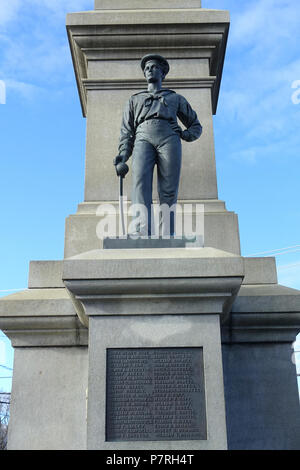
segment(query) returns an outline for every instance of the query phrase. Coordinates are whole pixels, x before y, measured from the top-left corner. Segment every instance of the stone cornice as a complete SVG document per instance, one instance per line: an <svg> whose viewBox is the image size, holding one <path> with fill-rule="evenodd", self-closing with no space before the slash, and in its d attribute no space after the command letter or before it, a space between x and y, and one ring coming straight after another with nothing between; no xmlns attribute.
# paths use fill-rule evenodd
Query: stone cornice
<svg viewBox="0 0 300 470"><path fill-rule="evenodd" d="M224 325L222 331L222 339L223 343L256 342L287 342L292 343L300 331L300 291L292 289L276 284L268 285L254 285L242 286L240 292L233 305L231 314L227 324Z"/></svg>
<svg viewBox="0 0 300 470"><path fill-rule="evenodd" d="M135 315L186 315L190 314L203 315L219 315L223 323L230 312L232 303L241 285L242 277L234 277L232 278L190 279L172 279L172 283L167 279L149 279L141 280L137 279L123 280L64 280L66 287L82 305L87 319L92 316L122 315L120 316ZM81 321L85 320L81 316Z"/></svg>
<svg viewBox="0 0 300 470"><path fill-rule="evenodd" d="M287 342L292 344L295 340L300 331L300 313L289 312L283 313L276 313L266 314L262 312L259 314L248 313L240 314L231 313L230 318L230 324L223 326L221 331L222 335L222 343L226 344L241 343Z"/></svg>
<svg viewBox="0 0 300 470"><path fill-rule="evenodd" d="M155 259L147 258L147 249L140 253L136 250L111 250L99 250L98 256L108 259L95 259L97 253L90 259L69 259L64 261L63 278L66 287L81 305L87 319L91 316L98 316L115 315L119 316L132 315L186 315L190 314L201 315L205 314L219 315L222 322L226 320L231 310L232 304L240 288L244 275L241 257L225 256L219 259L195 258L203 253L209 254L207 250L180 251L180 249L175 249L164 253L169 257L163 259L160 251L151 255Z"/></svg>
<svg viewBox="0 0 300 470"><path fill-rule="evenodd" d="M229 11L225 10L208 9L200 8L191 8L177 9L165 8L159 9L151 8L153 9L133 10L94 10L67 14L67 25L71 26L82 25L92 26L103 25L107 25L111 26L112 24L121 25L143 24L173 24L180 25L188 23L193 24L208 24L212 23L217 24L229 23ZM112 15L114 20L112 23Z"/></svg>
<svg viewBox="0 0 300 470"><path fill-rule="evenodd" d="M88 330L84 328L76 315L74 310L74 315L71 317L56 316L48 317L19 317L21 318L12 317L0 318L1 329L11 341L13 347L66 346L84 346L88 344Z"/></svg>
<svg viewBox="0 0 300 470"><path fill-rule="evenodd" d="M0 328L8 337L11 340L13 347L56 346L74 346L87 345L87 329L83 327L79 320L68 293L65 288L56 288L54 289L29 289L0 299Z"/></svg>
<svg viewBox="0 0 300 470"><path fill-rule="evenodd" d="M93 60L137 60L150 51L160 53L170 59L191 58L208 58L210 78L215 83L205 82L212 91L212 102L213 114L216 111L229 27L229 14L225 11L196 9L174 10L162 10L97 11L71 14L67 16L67 30L83 114L85 117L87 112L87 95L85 81L88 77L88 61ZM205 83L201 78L196 78L192 86L197 88L197 80L202 88ZM180 79L174 81L174 88L185 88ZM113 80L111 84L109 89L113 89Z"/></svg>
<svg viewBox="0 0 300 470"><path fill-rule="evenodd" d="M145 80L108 80L86 79L82 79L82 83L85 91L100 90L114 90L118 89L135 90L145 90ZM196 79L181 78L183 79L164 80L164 86L167 88L175 88L179 89L182 88L186 89L191 88L208 88L212 89L216 81L216 77L200 77Z"/></svg>

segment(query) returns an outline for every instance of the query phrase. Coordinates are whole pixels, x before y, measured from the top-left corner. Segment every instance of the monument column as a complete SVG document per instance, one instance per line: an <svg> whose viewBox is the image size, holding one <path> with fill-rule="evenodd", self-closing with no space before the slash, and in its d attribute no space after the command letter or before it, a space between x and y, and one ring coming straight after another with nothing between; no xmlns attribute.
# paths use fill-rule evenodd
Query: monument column
<svg viewBox="0 0 300 470"><path fill-rule="evenodd" d="M204 204L205 215L205 245L238 254L240 250L237 218L235 214L227 211L223 201L218 200L212 115L216 112L229 26L229 15L227 11L202 9L200 0L189 0L182 5L176 0L153 0L146 3L135 0L124 1L114 0L110 2L97 0L94 11L67 14L67 28L83 115L87 118L86 164L85 179L85 201L79 205L77 213L69 217L66 224L65 257L72 256L92 249L101 248L101 242L96 235L96 226L99 219L95 214L100 203L111 203L118 208L118 185L112 161L117 153L122 115L125 104L131 95L146 88L146 82L140 67L140 58L146 54L155 52L167 58L170 64L170 72L164 82L164 87L173 89L184 96L193 106L203 127L202 138L191 144L183 143L183 160L178 201ZM130 171L125 180L125 194L131 198L131 178Z"/></svg>

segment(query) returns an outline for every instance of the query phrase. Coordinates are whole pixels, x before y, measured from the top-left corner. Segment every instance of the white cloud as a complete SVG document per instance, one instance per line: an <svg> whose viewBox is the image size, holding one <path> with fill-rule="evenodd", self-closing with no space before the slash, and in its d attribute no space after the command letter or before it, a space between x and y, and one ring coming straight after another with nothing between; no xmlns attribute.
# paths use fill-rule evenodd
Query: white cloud
<svg viewBox="0 0 300 470"><path fill-rule="evenodd" d="M279 266L278 269L280 271L294 269L299 270L300 268L300 261L296 262L294 262L284 265Z"/></svg>
<svg viewBox="0 0 300 470"><path fill-rule="evenodd" d="M14 20L21 6L21 0L0 0L0 25L2 26L9 22Z"/></svg>
<svg viewBox="0 0 300 470"><path fill-rule="evenodd" d="M259 0L249 4L249 5L243 12L233 15L231 26L231 45L240 46L244 47L246 45L254 46L255 50L273 50L273 57L276 56L276 51L281 48L281 42L291 37L293 31L297 32L299 25L298 1L292 0ZM295 49L297 46L297 41L295 41Z"/></svg>
<svg viewBox="0 0 300 470"><path fill-rule="evenodd" d="M75 12L79 11L92 10L94 7L94 0L27 0L27 2L37 6L42 9L46 9L56 14L65 14L65 12Z"/></svg>
<svg viewBox="0 0 300 470"><path fill-rule="evenodd" d="M17 83L22 85L13 88L19 91L23 89L27 92L37 88L48 87L60 83L60 87L74 81L71 57L65 27L65 14L69 11L86 10L93 4L93 0L75 0L70 1L60 0L23 0L22 5L22 16L18 2L13 1L14 8L5 6L10 2L6 0L2 12L2 19L6 18L6 22L10 17L10 22L0 35L0 46L2 50L0 61L0 79Z"/></svg>
<svg viewBox="0 0 300 470"><path fill-rule="evenodd" d="M297 2L293 0L256 0L248 3L245 7L235 8L231 20L231 27L226 61L220 98L220 115L218 121L223 135L229 128L238 129L242 139L227 139L229 147L229 152L234 159L243 159L248 163L255 163L258 159L278 155L281 149L282 155L298 155L299 141L298 123L300 107L292 104L292 83L300 78L300 63L297 39L300 28L300 19Z"/></svg>
<svg viewBox="0 0 300 470"><path fill-rule="evenodd" d="M94 8L94 0L0 0L0 25L2 29L0 35L0 46L1 50L0 63L0 79L6 82L8 93L16 93L26 99L32 99L51 89L51 93L57 92L70 84L74 85L74 75L65 26L65 19L66 13L71 12L90 10Z"/></svg>
<svg viewBox="0 0 300 470"><path fill-rule="evenodd" d="M45 91L43 88L27 83L11 79L8 79L4 82L6 83L7 93L13 92L18 94L19 95L23 98L28 99L32 99L37 96L37 93L44 93Z"/></svg>

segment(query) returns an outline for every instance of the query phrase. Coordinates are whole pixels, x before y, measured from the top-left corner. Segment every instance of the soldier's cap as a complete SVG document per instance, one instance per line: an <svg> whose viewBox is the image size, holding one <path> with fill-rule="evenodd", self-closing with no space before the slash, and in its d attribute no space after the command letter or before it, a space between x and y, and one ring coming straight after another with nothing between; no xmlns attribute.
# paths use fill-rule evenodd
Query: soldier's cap
<svg viewBox="0 0 300 470"><path fill-rule="evenodd" d="M165 76L166 76L170 69L168 61L163 57L161 55L155 54L146 54L141 60L141 67L143 71L147 62L151 60L156 60L160 65L161 66Z"/></svg>

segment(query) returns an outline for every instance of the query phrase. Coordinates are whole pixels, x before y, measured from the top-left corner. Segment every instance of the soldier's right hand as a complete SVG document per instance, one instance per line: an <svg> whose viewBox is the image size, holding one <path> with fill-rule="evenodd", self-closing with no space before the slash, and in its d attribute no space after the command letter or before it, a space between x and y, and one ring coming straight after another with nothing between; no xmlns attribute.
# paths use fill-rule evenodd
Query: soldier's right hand
<svg viewBox="0 0 300 470"><path fill-rule="evenodd" d="M117 175L122 177L123 178L125 177L129 170L128 166L124 161L124 160L122 156L118 156L114 158L114 163L116 170Z"/></svg>
<svg viewBox="0 0 300 470"><path fill-rule="evenodd" d="M122 162L126 163L125 162L124 156L123 158L121 155L119 155L115 157L113 161L113 163L115 166Z"/></svg>
<svg viewBox="0 0 300 470"><path fill-rule="evenodd" d="M123 178L125 177L129 170L127 163L121 162L116 165L116 171L117 175L122 177Z"/></svg>

